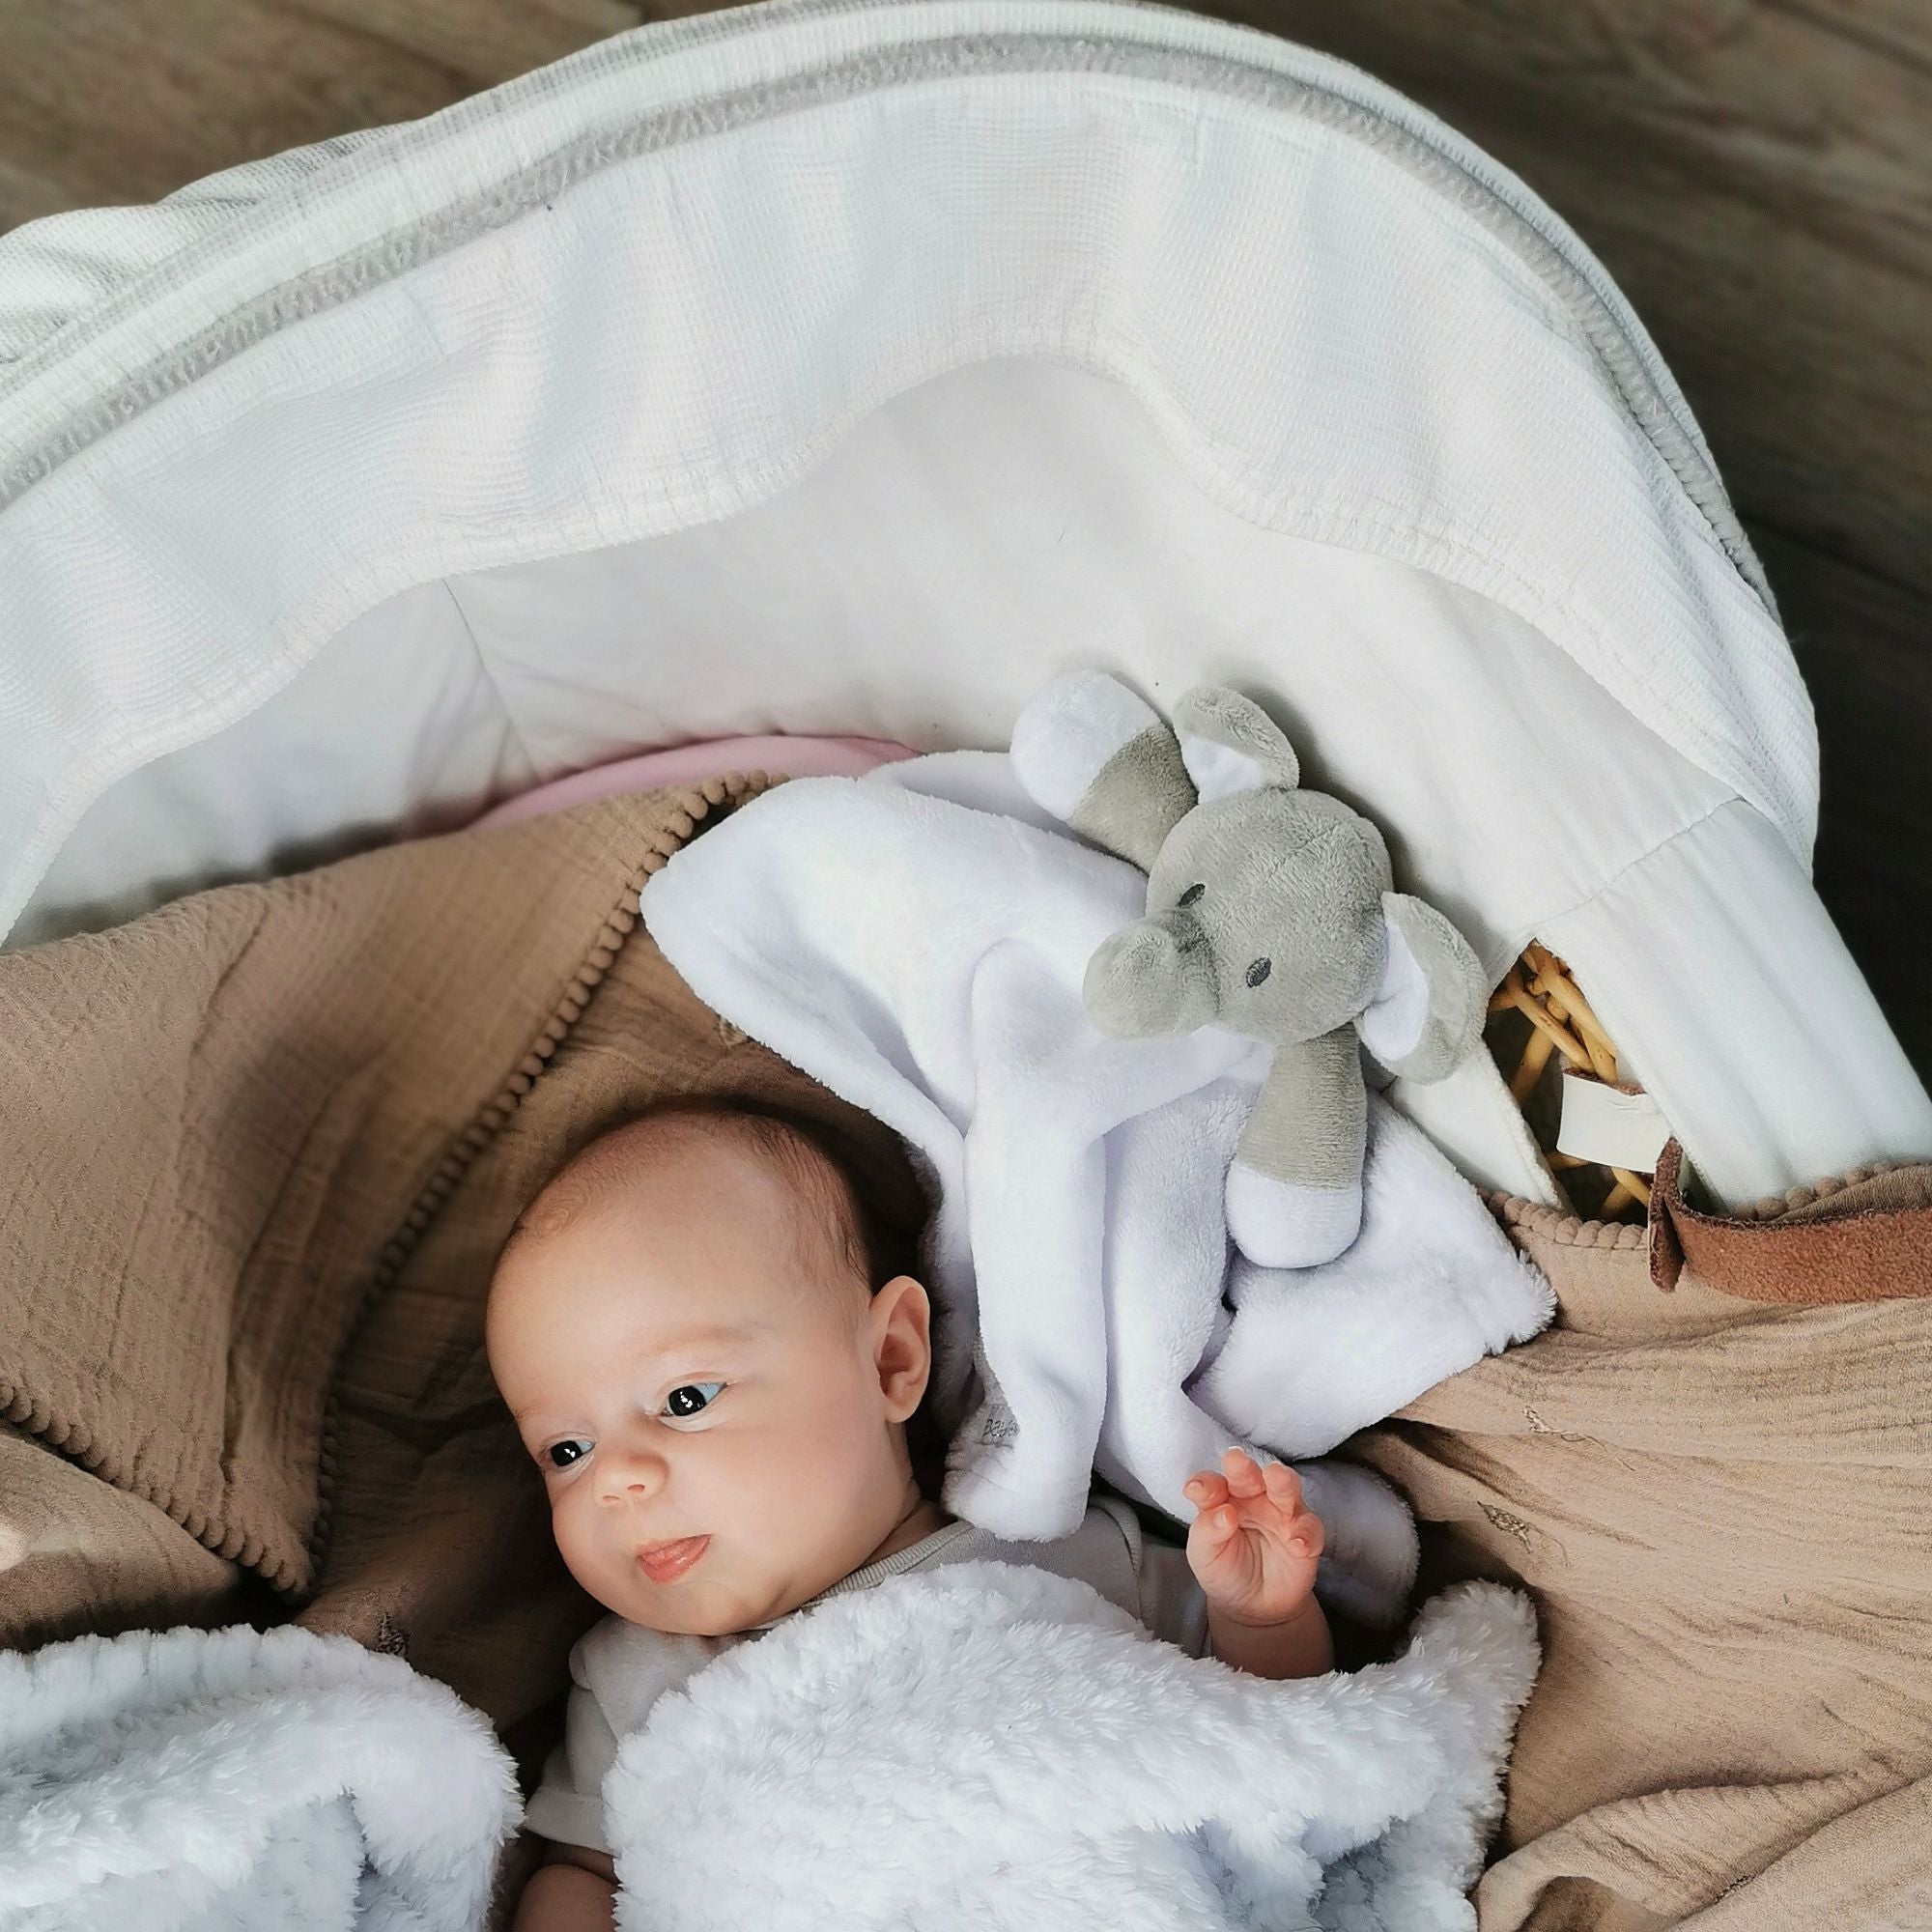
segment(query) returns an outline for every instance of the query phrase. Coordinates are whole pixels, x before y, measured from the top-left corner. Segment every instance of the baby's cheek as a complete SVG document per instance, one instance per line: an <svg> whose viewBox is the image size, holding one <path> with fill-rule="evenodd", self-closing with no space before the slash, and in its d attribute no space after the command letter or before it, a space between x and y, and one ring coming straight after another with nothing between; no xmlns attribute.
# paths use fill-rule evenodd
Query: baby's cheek
<svg viewBox="0 0 1932 1932"><path fill-rule="evenodd" d="M743 1434L729 1443L728 1452L718 1460L713 1474L734 1511L744 1519L781 1529L837 1483L838 1450L837 1437L794 1426L776 1430Z"/></svg>
<svg viewBox="0 0 1932 1932"><path fill-rule="evenodd" d="M820 1415L793 1419L789 1427L732 1446L738 1451L727 1478L744 1513L772 1546L780 1548L819 1547L848 1522L855 1503L863 1492L866 1468L863 1438L850 1423Z"/></svg>
<svg viewBox="0 0 1932 1932"><path fill-rule="evenodd" d="M588 1532L592 1526L583 1508L568 1495L559 1495L552 1501L552 1533L560 1552L574 1572L593 1554L595 1546Z"/></svg>
<svg viewBox="0 0 1932 1932"><path fill-rule="evenodd" d="M612 1560L608 1538L601 1539L593 1533L595 1525L584 1521L582 1510L572 1507L569 1497L554 1498L552 1513L552 1535L568 1571L578 1583L600 1602L607 1602L611 1588Z"/></svg>

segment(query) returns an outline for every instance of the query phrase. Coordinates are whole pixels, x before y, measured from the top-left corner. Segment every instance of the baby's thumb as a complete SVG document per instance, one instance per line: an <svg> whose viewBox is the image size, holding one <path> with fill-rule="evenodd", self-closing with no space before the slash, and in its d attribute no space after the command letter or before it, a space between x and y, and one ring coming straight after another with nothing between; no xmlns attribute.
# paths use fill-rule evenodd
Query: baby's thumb
<svg viewBox="0 0 1932 1932"><path fill-rule="evenodd" d="M1208 1571L1220 1569L1236 1541L1238 1520L1230 1505L1223 1503L1199 1511L1188 1529L1185 1547L1190 1566L1201 1580Z"/></svg>

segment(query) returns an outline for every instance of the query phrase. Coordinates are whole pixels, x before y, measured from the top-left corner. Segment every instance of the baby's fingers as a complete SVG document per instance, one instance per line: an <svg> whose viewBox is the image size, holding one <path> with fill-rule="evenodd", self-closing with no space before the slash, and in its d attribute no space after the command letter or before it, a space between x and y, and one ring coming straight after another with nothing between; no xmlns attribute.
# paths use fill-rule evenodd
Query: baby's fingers
<svg viewBox="0 0 1932 1932"><path fill-rule="evenodd" d="M1302 1494L1300 1481L1294 1470L1285 1463L1270 1463L1263 1472L1268 1497L1283 1511L1293 1513L1302 1506Z"/></svg>
<svg viewBox="0 0 1932 1932"><path fill-rule="evenodd" d="M1191 1562L1217 1567L1240 1545L1240 1515L1235 1505L1224 1503L1203 1511L1189 1527L1187 1543Z"/></svg>
<svg viewBox="0 0 1932 1932"><path fill-rule="evenodd" d="M1261 1470L1245 1452L1232 1447L1222 1457L1222 1469L1231 1493L1237 1498L1254 1498L1264 1494L1264 1485Z"/></svg>
<svg viewBox="0 0 1932 1932"><path fill-rule="evenodd" d="M1190 1478L1183 1488L1183 1492L1199 1511L1207 1511L1226 1502L1230 1492L1225 1479L1217 1474L1203 1471Z"/></svg>
<svg viewBox="0 0 1932 1932"><path fill-rule="evenodd" d="M1225 1504L1208 1512L1207 1530L1210 1539L1224 1542L1236 1534L1240 1526L1239 1513L1234 1506Z"/></svg>

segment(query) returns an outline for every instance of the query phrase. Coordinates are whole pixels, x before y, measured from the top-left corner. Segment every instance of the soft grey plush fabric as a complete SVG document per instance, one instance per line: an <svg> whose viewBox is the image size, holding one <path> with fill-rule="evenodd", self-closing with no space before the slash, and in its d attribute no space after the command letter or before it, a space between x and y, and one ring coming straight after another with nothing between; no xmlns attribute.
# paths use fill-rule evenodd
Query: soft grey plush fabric
<svg viewBox="0 0 1932 1932"><path fill-rule="evenodd" d="M1361 1227L1365 1104L1359 1051L1364 1044L1390 1071L1427 1082L1444 1076L1478 1043L1488 989L1474 951L1448 921L1422 901L1394 892L1387 850L1378 828L1334 797L1301 788L1293 747L1257 704L1225 687L1198 686L1177 705L1174 729L1114 677L1092 671L1055 681L1032 699L1013 731L1013 767L1033 799L1092 841L1148 871L1146 915L1099 947L1087 973L1084 1000L1096 1025L1121 1037L1181 1034L1211 1023L1274 1046L1277 1056L1228 1177L1229 1228L1245 1256L1262 1266L1306 1266L1332 1259L1354 1240Z"/></svg>

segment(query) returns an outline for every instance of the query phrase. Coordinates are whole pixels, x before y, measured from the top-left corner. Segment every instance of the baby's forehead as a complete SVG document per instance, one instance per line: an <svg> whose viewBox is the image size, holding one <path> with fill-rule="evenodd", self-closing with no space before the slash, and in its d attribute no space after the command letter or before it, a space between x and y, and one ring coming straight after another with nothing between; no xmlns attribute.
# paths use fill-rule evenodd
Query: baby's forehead
<svg viewBox="0 0 1932 1932"><path fill-rule="evenodd" d="M516 1232L540 1236L560 1233L581 1219L627 1211L690 1220L743 1211L748 1191L769 1212L789 1218L807 1211L811 1193L798 1158L787 1159L774 1138L754 1134L732 1116L674 1115L633 1122L604 1134L558 1169L520 1216Z"/></svg>
<svg viewBox="0 0 1932 1932"><path fill-rule="evenodd" d="M780 1120L696 1107L653 1113L603 1133L554 1173L521 1213L497 1265L497 1280L511 1263L520 1279L566 1246L560 1236L593 1234L614 1216L632 1220L645 1238L652 1226L687 1231L716 1222L782 1242L798 1261L839 1276L869 1271L852 1186L840 1169L813 1140ZM809 1245L796 1242L796 1234L808 1227L815 1237Z"/></svg>
<svg viewBox="0 0 1932 1932"><path fill-rule="evenodd" d="M704 1317L724 1299L740 1303L758 1287L763 1270L732 1262L781 1239L792 1211L773 1185L728 1148L693 1144L626 1151L621 1160L561 1169L526 1207L493 1269L486 1304L486 1325L504 1346L543 1331L566 1310L571 1323L595 1313L599 1333L640 1333Z"/></svg>

